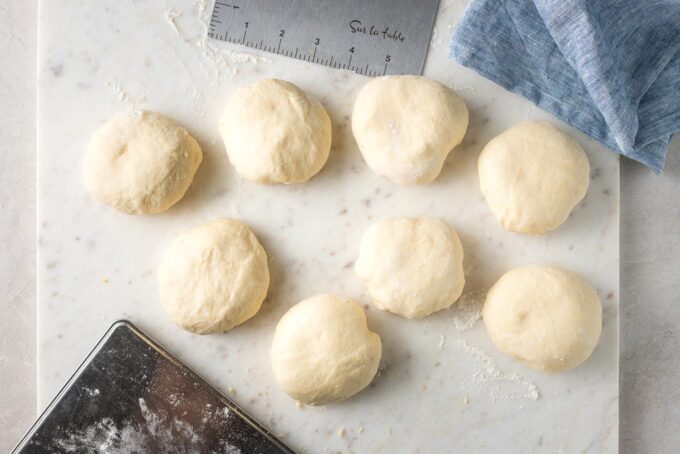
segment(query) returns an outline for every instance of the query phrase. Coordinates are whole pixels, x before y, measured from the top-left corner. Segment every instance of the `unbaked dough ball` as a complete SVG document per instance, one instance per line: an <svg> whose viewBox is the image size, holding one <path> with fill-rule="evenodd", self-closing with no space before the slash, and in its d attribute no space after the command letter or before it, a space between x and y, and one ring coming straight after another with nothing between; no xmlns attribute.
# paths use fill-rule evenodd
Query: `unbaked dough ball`
<svg viewBox="0 0 680 454"><path fill-rule="evenodd" d="M381 342L379 336L368 329L365 314L357 302L330 294L324 294L309 298L292 307L280 320L275 330L271 351L272 368L276 379L285 392L298 401L312 405L321 405L345 399L357 393L369 384L377 372L381 354Z"/></svg>
<svg viewBox="0 0 680 454"><path fill-rule="evenodd" d="M585 280L572 272L550 267L528 266L514 269L503 275L489 291L483 309L483 320L491 339L500 350L530 367L547 372L560 372L577 366L590 356L598 342L602 324L602 308L597 293Z"/></svg>
<svg viewBox="0 0 680 454"><path fill-rule="evenodd" d="M485 146L478 160L480 188L491 209L504 227L510 231L529 234L539 234L555 229L565 221L574 207L585 197L589 184L589 164L587 156L578 143L549 124L531 121L527 121L510 128L493 139Z"/></svg>
<svg viewBox="0 0 680 454"><path fill-rule="evenodd" d="M188 229L172 242L164 256L158 272L158 282L162 303L173 321L186 330L200 334L223 332L246 321L257 313L267 293L270 280L266 253L251 230L245 224L229 219L219 219L208 223Z"/></svg>
<svg viewBox="0 0 680 454"><path fill-rule="evenodd" d="M329 156L332 132L330 118L320 102L291 83L275 79L267 79L238 89L228 101L220 121L219 126L229 159L241 176L258 183L304 183L321 170Z"/></svg>
<svg viewBox="0 0 680 454"><path fill-rule="evenodd" d="M352 131L366 163L374 172L399 184L409 185L429 183L438 176L451 149L462 141L468 125L468 111L463 100L447 87L433 80L418 76L386 76L373 79L361 89L355 102L352 115Z"/></svg>
<svg viewBox="0 0 680 454"><path fill-rule="evenodd" d="M450 306L460 297L464 286L463 250L459 237L453 228L440 220L427 218L423 219L401 219L380 221L372 225L363 236L360 247L360 254L355 266L356 275L365 282L376 306L407 318L420 318Z"/></svg>
<svg viewBox="0 0 680 454"><path fill-rule="evenodd" d="M97 201L129 214L140 214L157 213L167 210L184 196L202 160L201 148L185 129L172 120L157 113L146 111L134 111L120 114L102 126L93 136L83 162L83 175L86 188Z"/></svg>

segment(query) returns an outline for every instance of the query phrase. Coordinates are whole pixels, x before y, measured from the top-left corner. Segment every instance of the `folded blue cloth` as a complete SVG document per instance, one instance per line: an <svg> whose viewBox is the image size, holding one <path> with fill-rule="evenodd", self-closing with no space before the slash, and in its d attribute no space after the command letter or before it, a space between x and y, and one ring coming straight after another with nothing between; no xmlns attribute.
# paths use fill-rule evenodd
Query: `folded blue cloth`
<svg viewBox="0 0 680 454"><path fill-rule="evenodd" d="M452 39L451 57L511 91L521 94L542 108L622 154L645 164L658 173L663 169L671 135L680 130L680 0L472 0Z"/></svg>

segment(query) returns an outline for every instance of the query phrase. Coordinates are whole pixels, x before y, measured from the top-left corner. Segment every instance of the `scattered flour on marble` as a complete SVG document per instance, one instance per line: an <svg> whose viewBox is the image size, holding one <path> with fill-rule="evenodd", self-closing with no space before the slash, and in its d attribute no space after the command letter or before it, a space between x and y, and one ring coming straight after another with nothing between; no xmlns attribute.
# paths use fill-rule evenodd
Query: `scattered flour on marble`
<svg viewBox="0 0 680 454"><path fill-rule="evenodd" d="M136 109L140 108L146 99L145 95L139 98L131 96L128 91L124 89L118 81L114 79L110 79L105 82L105 86L109 87L113 90L117 97L119 101L126 105L129 109Z"/></svg>
<svg viewBox="0 0 680 454"><path fill-rule="evenodd" d="M165 453L192 454L200 454L206 452L201 446L208 434L213 434L213 430L206 424L209 418L203 418L197 427L176 417L170 418L163 412L150 409L145 400L141 398L137 401L144 422L127 420L117 425L111 417L105 417L84 429L65 434L64 438L52 440L52 445L61 452L70 453L93 452L112 454L127 454L135 452L151 452L155 449ZM224 440L219 440L220 450L210 452L210 454L241 454L241 450ZM207 408L208 416L229 417L229 409L215 410Z"/></svg>
<svg viewBox="0 0 680 454"><path fill-rule="evenodd" d="M209 0L194 0L193 4L194 6L197 10L199 14L199 17L202 17L203 13L207 10L209 4Z"/></svg>
<svg viewBox="0 0 680 454"><path fill-rule="evenodd" d="M166 9L164 13L164 17L172 29L177 33L180 33L177 25L176 20L180 15L181 17L181 13L173 8L169 7L166 2Z"/></svg>
<svg viewBox="0 0 680 454"><path fill-rule="evenodd" d="M445 347L445 341L446 341L444 333L440 333L440 339L437 347L440 351L444 349Z"/></svg>
<svg viewBox="0 0 680 454"><path fill-rule="evenodd" d="M449 43L453 34L453 30L460 17L462 17L462 11L467 2L462 2L458 0L442 0L440 3L436 21L434 26L430 44L431 50L437 50L442 47L448 48Z"/></svg>
<svg viewBox="0 0 680 454"><path fill-rule="evenodd" d="M486 385L491 386L491 397L493 401L503 400L522 399L524 398L534 400L540 399L540 392L536 384L529 380L525 377L517 373L508 373L498 368L494 359L482 350L469 344L467 341L460 339L457 343L458 348L472 356L479 368L472 376L463 380L461 385L466 386L480 387ZM501 389L503 384L519 386L526 390L521 393L508 393Z"/></svg>
<svg viewBox="0 0 680 454"><path fill-rule="evenodd" d="M465 331L471 329L481 318L481 312L485 297L485 293L478 291L469 291L471 292L464 293L452 307L453 316L452 320L455 328L459 331Z"/></svg>
<svg viewBox="0 0 680 454"><path fill-rule="evenodd" d="M222 71L229 68L230 64L242 64L247 63L254 64L269 61L267 58L244 52L240 52L224 49L217 45L208 37L210 17L212 12L209 7L212 3L205 0L195 0L193 4L195 11L194 20L190 25L186 25L187 29L178 26L176 19L181 13L169 6L166 1L164 15L169 25L178 36L188 45L199 51L206 61L212 65L214 71L212 76L217 76ZM232 74L236 74L238 70L232 69ZM197 34L200 38L196 39Z"/></svg>

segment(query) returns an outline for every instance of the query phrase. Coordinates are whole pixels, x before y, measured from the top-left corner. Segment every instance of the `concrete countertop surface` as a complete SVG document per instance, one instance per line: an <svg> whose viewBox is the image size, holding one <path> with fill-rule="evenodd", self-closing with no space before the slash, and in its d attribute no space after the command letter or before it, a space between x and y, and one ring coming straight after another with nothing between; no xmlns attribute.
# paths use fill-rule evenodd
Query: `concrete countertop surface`
<svg viewBox="0 0 680 454"><path fill-rule="evenodd" d="M680 135L674 139L664 175L658 177L642 166L624 159L621 164L621 267L620 452L625 453L653 452L658 453L675 452L680 444L680 414L676 402L680 394L680 300L680 234L677 229L680 217ZM35 183L36 179L35 114L35 74L37 1L1 0L0 5L0 117L0 142L4 147L0 159L0 341L0 452L10 450L36 417L35 390Z"/></svg>

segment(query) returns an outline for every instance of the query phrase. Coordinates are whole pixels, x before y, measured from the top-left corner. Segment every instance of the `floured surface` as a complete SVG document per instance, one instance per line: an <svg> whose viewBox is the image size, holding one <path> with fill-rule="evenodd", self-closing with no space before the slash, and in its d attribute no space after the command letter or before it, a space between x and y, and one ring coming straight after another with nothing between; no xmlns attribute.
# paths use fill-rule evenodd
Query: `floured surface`
<svg viewBox="0 0 680 454"><path fill-rule="evenodd" d="M400 187L374 175L363 162L348 128L353 98L368 78L276 56L252 54L205 40L205 25L212 6L209 2L157 1L143 2L43 2L40 18L39 95L39 405L42 410L114 319L125 317L134 321L224 393L233 390L232 399L299 451L410 452L442 452L454 445L475 452L616 452L618 413L618 157L525 101L459 66L446 57L450 29L464 9L462 2L442 2L425 74L455 88L470 108L470 127L462 145L449 155L439 179L424 187ZM509 268L533 263L562 266L585 276L596 288L604 304L604 324L601 342L589 361L570 372L552 376L533 371L497 353L484 331L478 308L486 290ZM225 215L250 224L269 253L273 284L261 311L253 319L226 334L200 337L180 330L165 316L157 293L155 272L166 246L183 229ZM524 119L548 120L575 137L589 154L592 184L586 197L560 229L538 238L507 233L494 218L479 192L475 161L483 145L504 129ZM92 131L113 115L134 106L158 111L183 124L203 146L204 160L185 198L168 212L149 217L130 217L93 202L85 192L80 177L81 159ZM382 336L383 354L379 375L366 390L346 402L322 408L295 405L276 385L267 358L275 324L287 308L308 296L331 291L357 300L366 306L370 329ZM264 77L285 78L322 100L334 123L333 149L326 167L306 185L262 186L240 180L228 161L216 129L226 98L236 87ZM352 268L363 232L378 218L438 216L457 228L465 251L466 285L462 304L416 322L376 310Z"/></svg>

